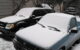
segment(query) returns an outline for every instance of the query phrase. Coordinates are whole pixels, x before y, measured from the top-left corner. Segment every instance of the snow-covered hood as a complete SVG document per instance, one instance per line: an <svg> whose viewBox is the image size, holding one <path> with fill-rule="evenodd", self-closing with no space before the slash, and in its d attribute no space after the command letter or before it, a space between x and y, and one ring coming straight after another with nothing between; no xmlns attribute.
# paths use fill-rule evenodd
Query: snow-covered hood
<svg viewBox="0 0 80 50"><path fill-rule="evenodd" d="M17 36L35 45L43 48L48 49L54 45L56 43L69 34L60 32L56 31L50 30L48 28L44 28L41 26L37 24L36 25L23 29L17 32L16 35Z"/></svg>
<svg viewBox="0 0 80 50"><path fill-rule="evenodd" d="M0 21L9 23L13 23L21 20L26 19L26 18L22 16L18 16L14 15L15 16L4 17L6 18L1 18Z"/></svg>

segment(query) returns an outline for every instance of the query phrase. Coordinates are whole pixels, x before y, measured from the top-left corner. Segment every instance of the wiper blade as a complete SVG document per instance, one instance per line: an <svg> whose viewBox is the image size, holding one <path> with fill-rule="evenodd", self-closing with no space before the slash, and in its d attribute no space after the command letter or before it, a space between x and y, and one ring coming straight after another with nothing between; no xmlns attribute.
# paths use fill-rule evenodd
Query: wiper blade
<svg viewBox="0 0 80 50"><path fill-rule="evenodd" d="M41 25L44 29L45 27L45 26L39 23L37 24Z"/></svg>
<svg viewBox="0 0 80 50"><path fill-rule="evenodd" d="M47 27L51 30L55 29L53 30L55 30L60 32L60 30L55 27L49 26ZM43 24L37 23L40 25L44 28L46 28Z"/></svg>
<svg viewBox="0 0 80 50"><path fill-rule="evenodd" d="M60 30L58 28L50 26L48 26L50 30L56 29L55 30L60 32Z"/></svg>

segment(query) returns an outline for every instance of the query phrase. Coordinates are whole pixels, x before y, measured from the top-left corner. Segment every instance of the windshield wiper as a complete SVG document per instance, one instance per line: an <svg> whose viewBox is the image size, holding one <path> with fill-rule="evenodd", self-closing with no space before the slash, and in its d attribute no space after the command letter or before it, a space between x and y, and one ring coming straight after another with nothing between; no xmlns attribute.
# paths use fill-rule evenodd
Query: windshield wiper
<svg viewBox="0 0 80 50"><path fill-rule="evenodd" d="M49 26L47 27L51 30L55 29L54 30L61 32L60 31L60 30L55 27ZM42 24L38 23L40 25L44 28L46 27Z"/></svg>
<svg viewBox="0 0 80 50"><path fill-rule="evenodd" d="M60 32L60 30L55 27L49 26L48 26L50 30L56 29L55 30Z"/></svg>
<svg viewBox="0 0 80 50"><path fill-rule="evenodd" d="M44 29L45 27L45 26L39 23L37 24L41 25Z"/></svg>

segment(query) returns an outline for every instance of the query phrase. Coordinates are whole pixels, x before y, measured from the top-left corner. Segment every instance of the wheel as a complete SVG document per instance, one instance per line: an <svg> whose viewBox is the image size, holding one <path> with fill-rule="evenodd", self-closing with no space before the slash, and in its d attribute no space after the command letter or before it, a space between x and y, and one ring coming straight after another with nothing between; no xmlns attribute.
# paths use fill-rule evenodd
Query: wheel
<svg viewBox="0 0 80 50"><path fill-rule="evenodd" d="M76 43L79 44L80 42L80 38L79 41L78 39Z"/></svg>
<svg viewBox="0 0 80 50"><path fill-rule="evenodd" d="M65 50L65 47L63 47L58 50Z"/></svg>
<svg viewBox="0 0 80 50"><path fill-rule="evenodd" d="M72 46L76 46L75 45L80 43L80 39L76 41Z"/></svg>
<svg viewBox="0 0 80 50"><path fill-rule="evenodd" d="M19 47L19 45L17 46L18 45L15 46L14 44L15 49L18 50L28 50L22 47Z"/></svg>
<svg viewBox="0 0 80 50"><path fill-rule="evenodd" d="M67 50L72 50L72 47L71 47Z"/></svg>
<svg viewBox="0 0 80 50"><path fill-rule="evenodd" d="M72 49L75 45L80 43L80 39L76 41L73 43L73 45L67 50L72 50Z"/></svg>

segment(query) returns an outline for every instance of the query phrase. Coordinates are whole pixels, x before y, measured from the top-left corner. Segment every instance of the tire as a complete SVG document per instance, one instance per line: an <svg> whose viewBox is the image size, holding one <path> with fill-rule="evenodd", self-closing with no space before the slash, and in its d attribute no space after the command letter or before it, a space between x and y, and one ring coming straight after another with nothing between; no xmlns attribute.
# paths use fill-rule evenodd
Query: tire
<svg viewBox="0 0 80 50"><path fill-rule="evenodd" d="M72 49L75 45L80 43L80 39L76 41L73 43L73 45L67 50L72 50Z"/></svg>
<svg viewBox="0 0 80 50"><path fill-rule="evenodd" d="M65 50L65 47L63 47L58 50Z"/></svg>
<svg viewBox="0 0 80 50"><path fill-rule="evenodd" d="M77 44L79 44L80 42L80 38L78 41L77 39Z"/></svg>
<svg viewBox="0 0 80 50"><path fill-rule="evenodd" d="M14 44L15 49L18 50L26 50L22 47L16 46Z"/></svg>

